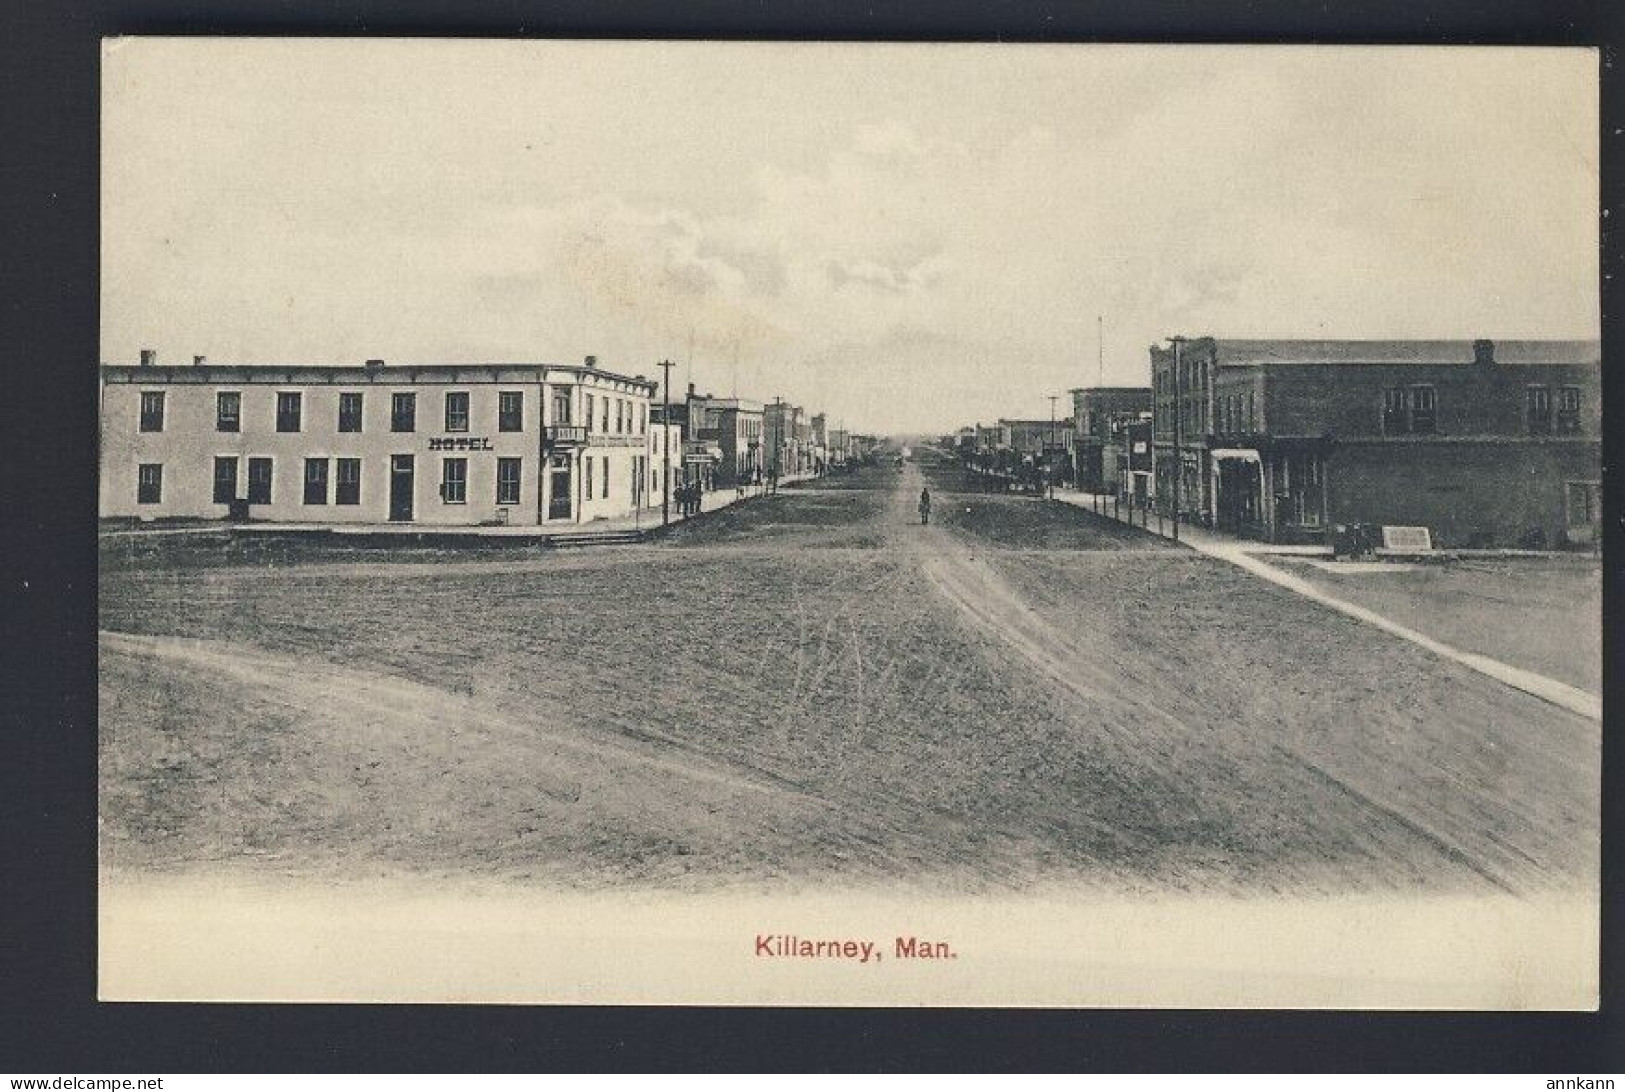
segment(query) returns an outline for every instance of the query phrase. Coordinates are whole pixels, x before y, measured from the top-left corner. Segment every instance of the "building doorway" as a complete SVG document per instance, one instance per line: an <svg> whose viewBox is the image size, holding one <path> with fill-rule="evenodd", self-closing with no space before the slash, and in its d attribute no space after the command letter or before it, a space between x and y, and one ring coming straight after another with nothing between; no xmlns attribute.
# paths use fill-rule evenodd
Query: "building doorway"
<svg viewBox="0 0 1625 1092"><path fill-rule="evenodd" d="M410 455L391 455L389 518L391 522L411 522L414 516L414 496L415 486L414 457Z"/></svg>
<svg viewBox="0 0 1625 1092"><path fill-rule="evenodd" d="M549 520L571 520L573 511L572 476L569 456L556 456L551 459L549 470L550 492L547 516Z"/></svg>

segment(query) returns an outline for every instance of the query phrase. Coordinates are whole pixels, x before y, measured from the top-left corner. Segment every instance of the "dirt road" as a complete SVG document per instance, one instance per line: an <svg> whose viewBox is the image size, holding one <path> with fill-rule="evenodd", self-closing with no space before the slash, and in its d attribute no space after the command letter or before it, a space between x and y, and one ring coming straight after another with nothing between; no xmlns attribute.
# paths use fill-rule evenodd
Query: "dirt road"
<svg viewBox="0 0 1625 1092"><path fill-rule="evenodd" d="M491 875L573 886L773 887L842 884L948 890L1080 885L1131 891L1524 891L1579 888L1596 880L1599 739L1596 727L1221 565L1072 507L967 491L953 466L922 462L795 488L685 527L660 546L521 558L418 554L408 563L279 557L277 567L191 561L180 544L167 565L103 566L103 854L112 868L262 867L293 873ZM914 504L927 483L936 501L932 527L920 527Z"/></svg>

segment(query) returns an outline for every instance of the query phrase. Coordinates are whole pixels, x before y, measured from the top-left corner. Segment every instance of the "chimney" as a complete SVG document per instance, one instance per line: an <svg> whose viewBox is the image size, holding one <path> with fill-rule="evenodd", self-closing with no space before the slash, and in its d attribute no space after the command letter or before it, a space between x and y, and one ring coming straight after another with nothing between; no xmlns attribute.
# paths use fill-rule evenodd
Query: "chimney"
<svg viewBox="0 0 1625 1092"><path fill-rule="evenodd" d="M1486 339L1474 340L1473 347L1475 364L1482 366L1491 366L1495 365L1494 356L1494 346L1493 341Z"/></svg>
<svg viewBox="0 0 1625 1092"><path fill-rule="evenodd" d="M383 369L385 365L384 359L367 359L364 366L367 371L377 371Z"/></svg>
<svg viewBox="0 0 1625 1092"><path fill-rule="evenodd" d="M207 359L205 355L198 354L193 356L193 362L194 366L204 366Z"/></svg>
<svg viewBox="0 0 1625 1092"><path fill-rule="evenodd" d="M140 365L144 367L150 367L156 365L156 351L149 349L142 349L139 354L140 358Z"/></svg>
<svg viewBox="0 0 1625 1092"><path fill-rule="evenodd" d="M597 365L597 357L594 355L587 355L584 360L584 367L588 369L595 369Z"/></svg>
<svg viewBox="0 0 1625 1092"><path fill-rule="evenodd" d="M690 381L687 385L687 396L690 398L694 398L696 394L696 384Z"/></svg>

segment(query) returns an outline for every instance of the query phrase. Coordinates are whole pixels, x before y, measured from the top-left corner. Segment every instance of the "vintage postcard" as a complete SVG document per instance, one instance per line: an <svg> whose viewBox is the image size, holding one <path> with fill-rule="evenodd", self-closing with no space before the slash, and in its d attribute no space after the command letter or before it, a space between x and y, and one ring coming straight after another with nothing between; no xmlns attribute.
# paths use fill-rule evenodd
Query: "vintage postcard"
<svg viewBox="0 0 1625 1092"><path fill-rule="evenodd" d="M1587 1009L1597 1006L1601 684L1598 54L1575 49L118 38L103 44L99 662L100 996L110 1000Z"/></svg>

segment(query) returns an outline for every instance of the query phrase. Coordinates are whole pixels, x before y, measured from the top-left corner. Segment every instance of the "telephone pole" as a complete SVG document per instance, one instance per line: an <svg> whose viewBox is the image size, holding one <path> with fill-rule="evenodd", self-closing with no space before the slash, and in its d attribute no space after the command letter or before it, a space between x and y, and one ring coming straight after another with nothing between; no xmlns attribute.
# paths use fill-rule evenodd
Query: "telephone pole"
<svg viewBox="0 0 1625 1092"><path fill-rule="evenodd" d="M1188 339L1178 335L1168 338L1174 349L1173 383L1174 397L1174 464L1171 487L1172 509L1172 537L1175 542L1179 541L1180 514L1180 487L1183 471L1182 446L1182 346Z"/></svg>
<svg viewBox="0 0 1625 1092"><path fill-rule="evenodd" d="M775 414L774 441L774 449L771 484L773 494L778 492L778 482L781 471L781 453L785 446L785 420L783 410L783 397L777 394L774 399Z"/></svg>
<svg viewBox="0 0 1625 1092"><path fill-rule="evenodd" d="M1059 396L1055 394L1047 395L1050 405L1050 425L1049 448L1045 458L1046 481L1046 493L1052 500L1054 495L1054 464L1056 448L1056 413L1055 404Z"/></svg>
<svg viewBox="0 0 1625 1092"><path fill-rule="evenodd" d="M670 402L669 393L671 368L676 365L668 359L660 362L657 366L663 369L662 391L663 399L663 410L661 422L661 450L663 454L662 483L662 527L669 525L669 507L671 492L671 453L670 448L671 432L669 418Z"/></svg>

